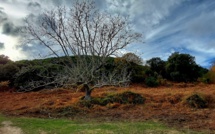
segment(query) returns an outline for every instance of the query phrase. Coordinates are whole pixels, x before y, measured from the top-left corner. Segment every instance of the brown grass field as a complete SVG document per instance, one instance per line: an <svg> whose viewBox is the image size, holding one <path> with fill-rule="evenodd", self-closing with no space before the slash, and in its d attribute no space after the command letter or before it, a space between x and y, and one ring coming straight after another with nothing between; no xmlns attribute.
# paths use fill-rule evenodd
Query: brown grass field
<svg viewBox="0 0 215 134"><path fill-rule="evenodd" d="M120 103L107 104L106 106L94 105L93 107L89 108L77 105L77 103L84 94L83 92L76 92L75 90L61 89L44 90L37 92L20 93L16 93L11 91L4 92L0 92L0 112L7 115L20 116L24 116L52 118L60 118L64 117L72 119L96 120L115 121L144 121L148 120L159 121L164 123L172 127L172 126L180 128L198 130L208 130L215 131L215 84L208 85L204 84L190 84L180 83L178 84L174 84L170 86L154 88L148 88L141 85L133 85L129 87L124 88L106 87L94 90L92 94L93 97L102 97L114 93L119 93L125 91L130 91L141 94L142 96L146 98L145 104L140 104L136 105L130 104L118 104ZM206 99L208 107L203 109L192 108L185 104L186 98L194 93L198 93Z"/></svg>

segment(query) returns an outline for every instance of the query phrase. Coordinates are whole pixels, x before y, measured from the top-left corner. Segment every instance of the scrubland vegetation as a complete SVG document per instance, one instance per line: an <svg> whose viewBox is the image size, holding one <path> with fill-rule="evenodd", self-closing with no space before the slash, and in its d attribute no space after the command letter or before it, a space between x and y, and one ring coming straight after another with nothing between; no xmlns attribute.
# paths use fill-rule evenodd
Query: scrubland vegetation
<svg viewBox="0 0 215 134"><path fill-rule="evenodd" d="M49 50L53 56L48 58L40 59L16 61L11 61L6 55L0 55L0 111L3 115L47 118L45 119L9 118L0 115L0 121L11 119L15 124L23 129L27 133L36 133L45 131L47 133L66 133L70 132L85 133L194 133L193 130L204 133L214 133L215 129L215 114L214 110L215 106L215 66L212 66L209 70L197 65L193 56L186 54L176 52L171 54L165 62L160 57L155 57L144 62L139 56L133 53L129 53L116 57L118 51L139 40L141 34L133 32L127 18L122 17L99 12L95 7L95 3L87 1L78 2L70 9L59 7L55 10L45 12L40 19L36 21L32 18L26 18L26 26L23 31L26 36L26 42L33 41L43 46ZM168 127L173 127L176 129L168 129ZM61 118L66 118L71 120L64 120ZM82 121L85 123L80 123L75 121ZM44 121L45 125L40 123Z"/></svg>
<svg viewBox="0 0 215 134"><path fill-rule="evenodd" d="M215 94L213 81L214 67L209 70L196 65L193 57L186 54L173 53L169 58L184 56L193 60L192 65L183 65L189 68L195 68L189 76L183 66L178 67L180 63L168 61L163 61L159 58L153 58L148 61L146 65L140 64L121 58L109 58L108 65L105 69L108 71L117 64L126 64L131 71L131 81L130 85L125 87L121 86L107 86L95 89L90 100L84 100L85 91L82 84L78 85L62 85L53 83L46 85L39 86L32 90L23 90L22 87L26 85L31 86L28 82L38 81L51 81L53 75L62 71L63 64L60 62L66 58L52 58L28 61L18 61L14 62L7 59L9 61L1 65L1 83L0 81L1 99L0 108L2 114L17 116L21 116L49 118L68 118L74 120L86 120L90 119L105 122L113 122L113 126L118 124L114 124L115 121L125 121L144 122L148 120L155 120L175 128L179 133L198 131L205 133L214 132L214 123L213 119L215 115L213 113L215 105ZM182 59L178 60L184 64L188 61ZM148 124L143 123L139 126L143 127ZM167 132L159 129L156 132ZM135 127L133 131L140 131ZM11 68L16 68L16 70L11 71ZM172 73L178 75L169 75ZM42 77L44 76L51 76L49 77ZM14 74L10 73L14 71ZM180 72L178 74L174 72ZM123 125L129 125L126 123ZM67 130L67 129L61 131L67 131Z"/></svg>

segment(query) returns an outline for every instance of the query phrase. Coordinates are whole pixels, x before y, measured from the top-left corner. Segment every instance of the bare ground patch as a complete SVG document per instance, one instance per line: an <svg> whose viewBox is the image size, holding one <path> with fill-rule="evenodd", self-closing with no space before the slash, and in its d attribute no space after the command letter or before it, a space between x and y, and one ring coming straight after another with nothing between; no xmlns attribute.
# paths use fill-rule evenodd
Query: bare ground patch
<svg viewBox="0 0 215 134"><path fill-rule="evenodd" d="M22 130L21 129L21 128L13 126L12 127L12 122L10 121L3 121L2 123L3 127L0 127L0 134L23 134Z"/></svg>

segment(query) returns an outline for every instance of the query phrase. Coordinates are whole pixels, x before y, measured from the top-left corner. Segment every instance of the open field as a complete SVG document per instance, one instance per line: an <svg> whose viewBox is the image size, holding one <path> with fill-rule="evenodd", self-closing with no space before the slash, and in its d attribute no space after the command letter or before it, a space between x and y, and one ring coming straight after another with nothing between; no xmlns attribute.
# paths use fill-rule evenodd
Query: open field
<svg viewBox="0 0 215 134"><path fill-rule="evenodd" d="M97 89L92 93L93 97L103 97L109 94L118 93L128 90L140 94L146 98L145 104L134 105L132 104L119 104L117 103L109 104L105 106L95 105L89 108L77 105L77 103L84 94L83 92L77 92L73 90L57 89L49 90L45 90L38 92L21 93L5 92L0 92L0 110L2 114L13 116L38 117L51 118L47 120L41 119L40 121L57 123L59 121L53 119L60 118L65 118L74 120L85 124L93 124L92 121L95 121L96 126L101 124L109 128L120 126L120 128L126 128L129 126L135 127L132 131L138 130L138 126L143 129L146 124L146 128L148 128L147 124L154 122L159 122L167 126L176 128L178 130L189 130L200 131L204 133L213 133L215 130L215 85L196 84L198 85L180 83L182 84L174 84L168 87L148 88L138 85L133 85L130 87L124 88L106 87L101 89ZM204 97L208 103L208 108L200 109L191 108L185 104L186 98L195 93L197 93ZM166 129L162 132L165 127L161 125L162 128L158 127L160 133L165 133ZM83 124L79 126L75 128L86 130ZM76 122L65 121L69 130L68 124L75 124ZM161 124L154 123L155 127L159 126ZM123 130L116 129L116 133ZM94 130L95 126L89 129ZM16 123L12 120L16 125L19 121Z"/></svg>

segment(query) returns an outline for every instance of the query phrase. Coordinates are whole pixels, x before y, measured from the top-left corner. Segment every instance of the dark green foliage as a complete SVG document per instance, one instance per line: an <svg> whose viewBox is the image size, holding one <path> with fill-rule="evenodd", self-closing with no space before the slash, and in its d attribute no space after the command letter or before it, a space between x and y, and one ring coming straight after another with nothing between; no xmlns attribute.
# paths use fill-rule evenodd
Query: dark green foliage
<svg viewBox="0 0 215 134"><path fill-rule="evenodd" d="M206 108L207 107L207 103L201 96L197 94L194 94L192 95L186 99L186 102L190 107L195 108Z"/></svg>
<svg viewBox="0 0 215 134"><path fill-rule="evenodd" d="M173 81L180 82L192 82L197 80L197 78L201 76L200 71L201 73L201 69L195 62L195 58L192 56L188 54L181 54L177 52L175 52L169 57L166 66L166 71L168 75L167 78Z"/></svg>
<svg viewBox="0 0 215 134"><path fill-rule="evenodd" d="M150 76L145 79L145 84L150 87L155 87L159 85L157 78L153 77L154 76Z"/></svg>
<svg viewBox="0 0 215 134"><path fill-rule="evenodd" d="M150 67L151 71L156 72L158 74L164 76L162 77L166 76L166 73L165 68L166 62L162 60L158 57L154 57L156 58L153 58L149 60L146 62Z"/></svg>
<svg viewBox="0 0 215 134"><path fill-rule="evenodd" d="M147 63L150 67L150 70L147 70L146 73L147 76L152 76L157 79L158 76L160 76L165 79L178 82L192 82L197 81L198 78L203 76L206 72L207 74L207 69L205 69L201 67L195 63L195 58L192 56L188 54L181 54L177 52L174 52L168 59L168 61L164 61L159 58L160 57L153 58L147 61ZM149 81L153 81L151 79L151 77Z"/></svg>
<svg viewBox="0 0 215 134"><path fill-rule="evenodd" d="M12 62L9 58L9 57L4 55L0 55L0 65L2 65L6 64L10 62Z"/></svg>
<svg viewBox="0 0 215 134"><path fill-rule="evenodd" d="M148 69L149 71L149 67L147 66L145 66L134 64L132 65L131 66L131 71L132 69L131 78L131 82L134 83L140 83L144 82L145 79L147 75L147 73L146 73Z"/></svg>
<svg viewBox="0 0 215 134"><path fill-rule="evenodd" d="M108 96L113 104L113 102L117 102L121 104L144 104L145 100L146 99L139 94L135 93L134 93L130 91L128 91L114 95L112 95Z"/></svg>
<svg viewBox="0 0 215 134"><path fill-rule="evenodd" d="M103 98L93 98L90 100L83 100L83 98L80 100L79 105L82 106L90 108L95 104L98 105L105 106L109 103L113 103L128 104L144 104L144 103L146 99L139 94L131 92L132 91L126 91L126 92L110 95L107 96Z"/></svg>
<svg viewBox="0 0 215 134"><path fill-rule="evenodd" d="M55 76L62 71L62 67L61 65L53 64L45 64L44 66L42 65L29 66L25 68L22 68L19 73L16 74L16 77L14 82L14 86L20 91L21 91L23 87L24 89L25 90L32 88L36 88L34 89L37 90L45 87L41 86L46 83L48 83L54 81L54 76ZM39 88L32 87L33 85L29 83L33 82L37 83L36 87L38 87ZM52 86L54 85L50 85L48 86Z"/></svg>
<svg viewBox="0 0 215 134"><path fill-rule="evenodd" d="M202 82L208 84L215 83L215 77L214 66L211 66L213 67L209 70L205 69L201 69L200 73L203 75L197 80L200 82Z"/></svg>
<svg viewBox="0 0 215 134"><path fill-rule="evenodd" d="M125 75L130 75L130 81L133 83L141 83L145 82L145 84L151 87L159 85L158 78L159 75L162 78L174 81L185 82L189 82L196 81L198 77L205 76L200 80L205 80L203 81L207 82L211 81L205 77L208 70L201 67L195 64L194 57L186 54L173 53L169 58L167 62L162 61L160 58L153 58L147 62L148 66L139 65L133 62L128 62L122 58L118 58L108 57L105 61L106 63L98 67L98 71L94 72L99 76L105 73L107 74L109 73L116 72L116 74L123 70L127 69L129 73ZM44 59L29 60L25 60L14 62L10 61L5 64L0 64L0 81L5 81L9 80L12 86L14 85L19 88L29 84L30 81L36 81L41 80L45 82L49 82L53 79L50 77L52 77L62 72L65 65L72 67L77 63L77 58L84 58L84 60L88 60L92 59L88 56L82 56L78 57L73 56L69 57L64 57L56 58L56 57ZM42 78L42 76L48 76L49 78ZM23 69L27 69L27 71L23 71ZM97 57L98 61L101 58Z"/></svg>
<svg viewBox="0 0 215 134"><path fill-rule="evenodd" d="M68 73L64 73L66 72L66 68L70 68L74 67L77 63L77 58L81 58L88 61L89 59L89 62L85 62L88 63L90 68L90 60L92 59L91 56L80 56L78 57L72 56L70 57L63 57L57 58L53 57L53 58L42 59L30 60L32 61L25 60L16 62L17 66L22 69L16 75L15 83L15 87L19 89L19 91L21 87L26 88L32 88L27 85L32 85L31 82L37 82L37 85L43 85L43 84L51 82L56 75L61 74L61 73L66 75L64 78L68 77ZM98 70L97 70L93 73L97 73L98 76L104 73L105 72L106 73L115 71L117 74L117 71L121 71L121 69L119 69L119 65L114 62L114 58L110 57L108 57L105 61L107 62L102 66L98 66ZM97 57L93 60L100 60L100 57ZM44 86L42 86L38 89L40 89L44 88ZM53 87L53 85L49 85L49 87ZM81 59L78 60L81 61ZM93 83L94 82L90 83L93 84Z"/></svg>
<svg viewBox="0 0 215 134"><path fill-rule="evenodd" d="M3 65L0 65L0 81L8 81L9 80L11 84L12 84L14 80L14 76L19 70L19 69L15 63L11 62L8 63Z"/></svg>

